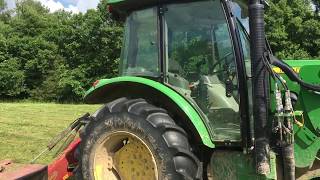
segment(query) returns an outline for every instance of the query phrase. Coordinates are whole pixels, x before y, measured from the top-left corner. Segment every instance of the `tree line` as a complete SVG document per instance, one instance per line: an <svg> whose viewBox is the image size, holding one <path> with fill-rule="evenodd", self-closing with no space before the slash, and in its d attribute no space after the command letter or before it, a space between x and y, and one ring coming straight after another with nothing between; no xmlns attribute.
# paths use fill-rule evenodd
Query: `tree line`
<svg viewBox="0 0 320 180"><path fill-rule="evenodd" d="M270 6L267 10L266 17L266 26L267 36L270 42L271 46L273 50L279 58L286 59L319 59L320 55L320 16L319 12L320 8L320 0L270 0Z"/></svg>
<svg viewBox="0 0 320 180"><path fill-rule="evenodd" d="M6 10L5 0L0 0L0 99L5 100L11 99L15 100L28 99L43 101L68 102L80 102L85 91L97 79L113 77L117 75L123 28L121 23L113 21L107 11L106 1L101 1L96 10L89 10L85 13L74 14L62 10L52 13L39 2L31 0L23 0L17 1L16 8L12 10ZM266 14L267 35L273 50L280 58L291 59L314 59L320 57L320 39L319 0L310 1L302 0L272 0Z"/></svg>
<svg viewBox="0 0 320 180"><path fill-rule="evenodd" d="M119 58L121 43L122 25L111 20L106 8L106 3L100 3L97 10L88 10L86 13L74 14L64 11L60 11L52 13L38 2L30 0L25 0L17 2L15 10L2 12L0 20L0 93L1 99L29 99L47 101L79 101L85 92L96 79L112 77L117 74L117 69Z"/></svg>

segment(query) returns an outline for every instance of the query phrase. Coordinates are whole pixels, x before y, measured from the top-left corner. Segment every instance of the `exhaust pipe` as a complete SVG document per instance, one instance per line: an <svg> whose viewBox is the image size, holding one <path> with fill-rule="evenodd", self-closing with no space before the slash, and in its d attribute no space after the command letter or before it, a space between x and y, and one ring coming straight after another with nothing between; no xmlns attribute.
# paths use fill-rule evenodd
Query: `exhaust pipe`
<svg viewBox="0 0 320 180"><path fill-rule="evenodd" d="M252 71L253 79L252 77L253 85L253 106L254 126L255 148L255 154L256 170L258 174L265 175L269 174L270 170L269 155L270 147L268 133L269 135L268 124L269 98L269 74L267 69L264 65L262 58L265 51L265 39L264 16L264 6L260 0L249 0L249 14L250 36L251 63Z"/></svg>
<svg viewBox="0 0 320 180"><path fill-rule="evenodd" d="M270 127L268 123L268 117L270 104L269 93L269 72L263 61L263 57L266 45L265 39L264 16L264 9L263 0L249 0L249 14L250 36L251 63L253 79L252 78L253 90L253 106L254 126L255 148L255 152L256 172L262 175L266 175L270 173L270 146L269 141ZM284 168L283 173L285 180L295 180L294 142L293 144L292 114L291 116L292 109L293 111L290 96L290 91L286 92L285 106L286 120L284 126L292 132L282 144L281 147L281 151ZM300 79L297 74L294 73L288 65L274 57L271 60L273 64L284 70L290 79L297 82L302 86L307 89L315 91L320 91L320 86L313 85L305 82Z"/></svg>

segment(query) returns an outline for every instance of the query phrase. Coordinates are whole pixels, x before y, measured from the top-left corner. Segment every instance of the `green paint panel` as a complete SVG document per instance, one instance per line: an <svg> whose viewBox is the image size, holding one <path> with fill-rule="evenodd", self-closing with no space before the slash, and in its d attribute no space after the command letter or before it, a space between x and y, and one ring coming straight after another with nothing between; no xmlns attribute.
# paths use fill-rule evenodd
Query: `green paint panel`
<svg viewBox="0 0 320 180"><path fill-rule="evenodd" d="M302 60L286 60L284 61L292 67L300 67L308 65L320 65L320 60L314 60L316 59L309 60L305 59L307 60L300 59Z"/></svg>
<svg viewBox="0 0 320 180"><path fill-rule="evenodd" d="M256 174L254 159L252 154L243 154L243 152L235 151L231 151L219 150L214 152L211 158L210 164L211 168L211 173L213 177L212 179L221 180L229 179L236 180L273 180L277 179L276 174L276 157L274 153L270 152L270 168L271 166L270 173L266 176L261 176Z"/></svg>
<svg viewBox="0 0 320 180"><path fill-rule="evenodd" d="M116 4L114 3L124 2L126 0L108 0L108 4Z"/></svg>
<svg viewBox="0 0 320 180"><path fill-rule="evenodd" d="M108 79L101 79L95 87L91 87L85 94L85 98L88 96L93 94L96 90L100 88L105 87L114 83L127 82L131 82L138 83L149 86L163 93L164 94L177 104L177 106L181 108L186 114L192 122L198 132L199 133L203 143L207 146L211 148L214 148L215 146L212 142L210 138L209 133L205 125L200 116L197 112L187 100L186 100L180 95L176 92L168 87L158 82L148 79L139 77L127 76L122 76L124 77L120 77Z"/></svg>
<svg viewBox="0 0 320 180"><path fill-rule="evenodd" d="M294 126L295 134L295 147L294 145L295 151L295 157L296 167L301 167L299 168L308 167L313 163L314 160L320 147L320 138L318 137L312 132L307 128L305 127L300 128L296 126Z"/></svg>
<svg viewBox="0 0 320 180"><path fill-rule="evenodd" d="M320 93L314 93L304 89L301 89L301 93L303 100L302 102L303 104L304 109L307 113L309 118L312 125L315 130L319 130L319 134L320 132ZM320 65L309 65L311 66L306 66L302 67L300 73L300 77L305 81L312 84L316 84L320 86Z"/></svg>

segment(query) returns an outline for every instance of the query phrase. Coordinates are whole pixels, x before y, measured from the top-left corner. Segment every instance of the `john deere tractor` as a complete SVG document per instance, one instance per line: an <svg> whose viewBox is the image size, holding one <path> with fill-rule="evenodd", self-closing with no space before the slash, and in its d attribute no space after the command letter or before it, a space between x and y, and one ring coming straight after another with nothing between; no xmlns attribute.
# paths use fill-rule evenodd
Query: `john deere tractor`
<svg viewBox="0 0 320 180"><path fill-rule="evenodd" d="M84 98L87 103L105 103L92 117L82 131L77 176L86 179L116 179L131 180L174 179L311 179L320 177L320 170L318 154L320 147L320 86L320 61L282 61L273 56L265 37L264 26L264 8L267 4L261 0L241 1L236 0L109 0L109 10L115 19L123 22L125 27L119 77L96 81Z"/></svg>
<svg viewBox="0 0 320 180"><path fill-rule="evenodd" d="M84 98L87 103L99 103L104 104L90 119L81 131L78 158L79 162L76 171L77 177L85 179L159 180L166 179L283 179L287 180L320 178L319 158L320 140L320 60L290 61L282 61L273 56L265 37L264 26L264 9L268 5L262 0L253 0L247 1L233 0L109 0L109 10L114 19L124 23L124 34L119 77L97 80Z"/></svg>
<svg viewBox="0 0 320 180"><path fill-rule="evenodd" d="M124 34L119 77L97 80L84 98L87 103L105 103L92 117L82 130L79 158L79 164L77 170L78 177L86 179L116 179L131 180L174 179L311 179L320 177L320 170L318 154L320 147L320 86L320 60L282 61L273 56L265 37L264 26L264 8L268 5L262 0L241 1L237 0L109 0L109 9L114 19L124 22Z"/></svg>
<svg viewBox="0 0 320 180"><path fill-rule="evenodd" d="M109 0L109 11L114 19L124 24L124 36L118 77L114 78L97 80L87 92L84 99L88 103L105 104L92 115L87 114L76 120L50 143L47 147L35 160L45 152L54 148L61 140L65 139L58 151L59 157L47 166L34 164L15 171L6 170L12 162L0 161L0 179L39 179L62 180L69 179L100 180L209 180L213 179L242 180L273 180L320 179L320 60L298 60L283 61L273 56L265 36L264 25L264 9L268 4L262 0L152 0ZM79 138L74 134L79 131Z"/></svg>

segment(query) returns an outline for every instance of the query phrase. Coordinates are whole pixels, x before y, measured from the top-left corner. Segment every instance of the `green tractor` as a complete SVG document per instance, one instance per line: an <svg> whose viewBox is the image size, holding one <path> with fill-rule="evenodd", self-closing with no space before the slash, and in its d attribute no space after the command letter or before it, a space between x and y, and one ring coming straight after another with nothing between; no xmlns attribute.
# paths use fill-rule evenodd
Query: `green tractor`
<svg viewBox="0 0 320 180"><path fill-rule="evenodd" d="M166 179L279 179L316 179L320 177L319 155L320 143L320 86L320 61L282 61L273 56L265 37L263 16L266 3L262 0L250 0L249 2L236 0L109 0L109 9L114 19L123 22L125 27L119 77L96 81L91 89L87 91L85 98L86 103L104 104L92 117L80 132L81 142L79 150L79 164L77 168L77 177L85 179L159 180Z"/></svg>

